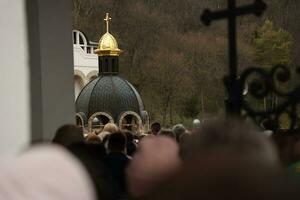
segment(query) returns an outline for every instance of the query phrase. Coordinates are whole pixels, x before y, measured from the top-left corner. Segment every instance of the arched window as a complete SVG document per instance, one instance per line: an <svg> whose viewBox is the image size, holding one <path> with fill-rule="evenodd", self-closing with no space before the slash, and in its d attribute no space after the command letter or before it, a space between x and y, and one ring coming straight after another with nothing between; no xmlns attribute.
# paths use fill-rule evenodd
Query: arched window
<svg viewBox="0 0 300 200"><path fill-rule="evenodd" d="M140 132L143 125L142 122L141 118L137 113L130 111L123 113L120 117L119 123L119 127L124 130L129 130L135 133L139 133Z"/></svg>
<svg viewBox="0 0 300 200"><path fill-rule="evenodd" d="M78 75L74 75L75 91L75 99L77 98L84 86L84 83L83 78Z"/></svg>
<svg viewBox="0 0 300 200"><path fill-rule="evenodd" d="M80 46L83 50L83 51L87 53L87 47L88 43L86 38L83 33L77 30L73 30L73 44L76 45Z"/></svg>
<svg viewBox="0 0 300 200"><path fill-rule="evenodd" d="M76 115L76 125L80 127L83 127L83 121L80 117Z"/></svg>
<svg viewBox="0 0 300 200"><path fill-rule="evenodd" d="M114 123L114 121L112 117L108 114L103 112L99 112L94 114L90 117L88 124L89 122L89 127L90 131L95 131L100 133L105 125L108 123Z"/></svg>
<svg viewBox="0 0 300 200"><path fill-rule="evenodd" d="M98 77L98 71L94 70L90 72L89 72L87 76L86 75L86 80L89 82L93 80Z"/></svg>
<svg viewBox="0 0 300 200"><path fill-rule="evenodd" d="M88 81L91 81L97 78L97 76L95 75L89 78L91 79Z"/></svg>
<svg viewBox="0 0 300 200"><path fill-rule="evenodd" d="M76 125L81 128L83 133L84 133L85 128L86 118L84 113L77 113L76 116Z"/></svg>

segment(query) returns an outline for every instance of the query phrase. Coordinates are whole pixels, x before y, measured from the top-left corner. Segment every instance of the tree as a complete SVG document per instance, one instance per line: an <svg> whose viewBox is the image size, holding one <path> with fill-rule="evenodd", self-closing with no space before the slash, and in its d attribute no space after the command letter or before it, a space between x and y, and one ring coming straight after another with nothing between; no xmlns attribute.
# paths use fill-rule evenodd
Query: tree
<svg viewBox="0 0 300 200"><path fill-rule="evenodd" d="M280 28L276 30L273 24L270 20L265 20L264 24L255 31L253 43L254 45L254 59L257 64L265 69L270 70L272 67L280 64L285 65L289 65L292 61L291 57L292 45L293 44L292 37L288 32ZM264 109L267 110L272 109L277 105L278 99L273 92L264 99Z"/></svg>
<svg viewBox="0 0 300 200"><path fill-rule="evenodd" d="M147 89L148 93L152 95L152 100L157 100L154 105L156 109L160 109L157 111L160 112L162 116L162 124L167 126L167 119L168 111L170 111L170 123L172 120L172 116L173 112L172 105L178 99L182 93L182 90L185 85L186 78L186 69L183 64L183 55L171 49L165 49L164 47L160 47L153 57L155 59L149 61L146 67L150 68L148 72L148 85Z"/></svg>
<svg viewBox="0 0 300 200"><path fill-rule="evenodd" d="M254 58L256 63L260 66L267 68L280 64L288 65L291 61L292 37L288 32L282 29L275 30L273 24L270 20L266 20L263 25L263 26L258 28L255 32L253 43L254 45Z"/></svg>

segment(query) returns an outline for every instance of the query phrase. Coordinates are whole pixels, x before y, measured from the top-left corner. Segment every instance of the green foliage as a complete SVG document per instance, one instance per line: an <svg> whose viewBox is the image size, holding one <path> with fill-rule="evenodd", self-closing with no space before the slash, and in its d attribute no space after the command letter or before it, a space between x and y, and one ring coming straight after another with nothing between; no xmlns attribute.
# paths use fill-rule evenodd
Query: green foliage
<svg viewBox="0 0 300 200"><path fill-rule="evenodd" d="M292 36L286 31L281 28L277 30L275 29L273 24L270 20L266 20L263 25L256 30L253 42L255 51L254 56L255 62L260 66L268 68L279 64L283 64L287 65L291 63Z"/></svg>

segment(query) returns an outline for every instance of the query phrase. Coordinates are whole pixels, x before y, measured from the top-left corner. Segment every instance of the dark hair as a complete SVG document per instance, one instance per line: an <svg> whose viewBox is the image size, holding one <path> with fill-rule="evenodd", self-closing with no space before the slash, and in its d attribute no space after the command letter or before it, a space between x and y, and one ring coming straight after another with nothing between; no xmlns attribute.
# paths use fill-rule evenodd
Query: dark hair
<svg viewBox="0 0 300 200"><path fill-rule="evenodd" d="M97 199L117 199L117 190L116 183L113 178L109 170L104 163L103 160L106 156L106 152L104 146L100 144L89 144L81 143L79 144L75 144L68 147L68 148L73 155L79 159L87 171L93 183L95 190L97 194Z"/></svg>
<svg viewBox="0 0 300 200"><path fill-rule="evenodd" d="M122 132L126 135L127 143L132 142L134 139L134 135L131 131L127 130L125 130Z"/></svg>
<svg viewBox="0 0 300 200"><path fill-rule="evenodd" d="M92 156L96 157L101 160L106 157L106 152L105 147L101 144L83 143L79 143L68 146L68 149L73 151L74 152L83 152L87 153Z"/></svg>
<svg viewBox="0 0 300 200"><path fill-rule="evenodd" d="M152 133L156 134L161 130L161 126L160 123L156 122L154 123L152 123L151 127Z"/></svg>
<svg viewBox="0 0 300 200"><path fill-rule="evenodd" d="M124 133L120 132L115 132L117 133L113 133L109 136L108 143L108 149L113 152L121 152L125 150L126 145L127 141L126 136Z"/></svg>
<svg viewBox="0 0 300 200"><path fill-rule="evenodd" d="M54 137L52 142L58 144L65 146L69 146L73 144L84 142L84 140L82 128L79 127L74 125L63 125L63 126L59 128L56 132L55 137Z"/></svg>
<svg viewBox="0 0 300 200"><path fill-rule="evenodd" d="M137 148L137 146L134 140L134 135L131 131L125 130L124 133L126 136L127 142L126 146L127 154L128 156L132 156L135 152Z"/></svg>
<svg viewBox="0 0 300 200"><path fill-rule="evenodd" d="M174 139L176 139L176 137L174 133L171 129L161 129L158 134L160 136L165 136L170 137Z"/></svg>

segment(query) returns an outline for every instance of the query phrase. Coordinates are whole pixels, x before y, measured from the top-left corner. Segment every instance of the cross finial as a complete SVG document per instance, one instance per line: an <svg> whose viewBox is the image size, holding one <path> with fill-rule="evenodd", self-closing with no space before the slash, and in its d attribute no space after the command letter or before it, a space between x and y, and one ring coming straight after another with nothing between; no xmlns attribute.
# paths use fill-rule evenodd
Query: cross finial
<svg viewBox="0 0 300 200"><path fill-rule="evenodd" d="M104 21L106 21L106 32L109 32L109 22L111 19L111 17L109 17L109 13L106 13L106 18L105 16Z"/></svg>

